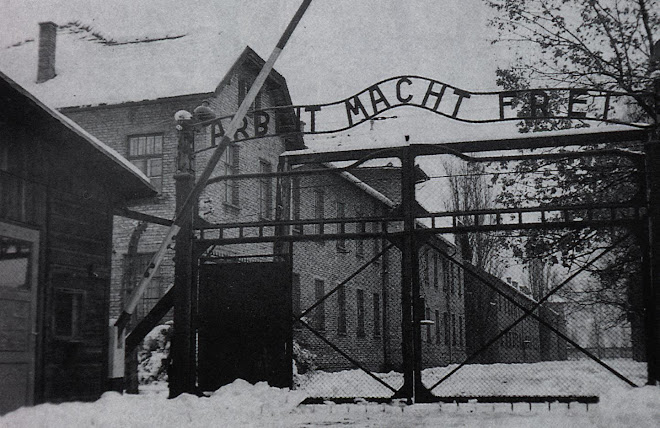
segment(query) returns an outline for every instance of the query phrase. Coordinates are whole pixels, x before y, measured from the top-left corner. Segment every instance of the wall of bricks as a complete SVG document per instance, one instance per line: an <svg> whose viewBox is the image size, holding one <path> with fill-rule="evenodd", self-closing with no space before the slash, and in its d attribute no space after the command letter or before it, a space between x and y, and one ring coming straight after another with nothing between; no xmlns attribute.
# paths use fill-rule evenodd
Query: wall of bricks
<svg viewBox="0 0 660 428"><path fill-rule="evenodd" d="M423 366L427 367L442 366L452 363L459 362L465 360L465 329L464 280L463 269L438 249L445 249L446 244L435 238L430 238L434 246L426 245L422 246L419 253L420 267L420 284L425 305L425 320L433 324L422 325Z"/></svg>
<svg viewBox="0 0 660 428"><path fill-rule="evenodd" d="M400 286L400 269L398 265L398 250L389 250L386 263L381 259L373 263L344 286L346 332L340 331L339 293L330 296L321 307L316 308L305 319L314 327L319 327L314 320L320 310L325 312L324 336L364 366L372 370L378 370L400 364L400 355L394 357L393 350L387 346L400 342L400 318L383 329L384 302L400 301L400 293L395 292ZM315 282L323 281L325 293L329 292L371 259L383 248L384 243L370 239L361 241L355 240L295 243L293 253L293 270L300 278L300 307L302 312L317 301ZM324 200L323 218L338 218L338 203L344 203L344 217L353 217L383 215L389 208L334 172L328 174L304 176L300 178L300 219L305 220L315 219L315 192L322 192ZM304 328L298 328L293 337L304 348L317 355L316 363L319 368L334 370L354 367L350 362L316 338ZM358 331L358 289L364 295L364 334ZM330 224L324 226L324 233L339 233L339 225ZM348 233L357 232L355 224L347 224L344 230ZM315 226L305 226L304 234L315 234ZM374 293L378 296L379 311L374 311ZM365 224L366 231L373 231L374 224ZM373 318L380 312L379 321ZM378 330L374 328L375 324L380 324ZM401 306L392 305L400 311Z"/></svg>

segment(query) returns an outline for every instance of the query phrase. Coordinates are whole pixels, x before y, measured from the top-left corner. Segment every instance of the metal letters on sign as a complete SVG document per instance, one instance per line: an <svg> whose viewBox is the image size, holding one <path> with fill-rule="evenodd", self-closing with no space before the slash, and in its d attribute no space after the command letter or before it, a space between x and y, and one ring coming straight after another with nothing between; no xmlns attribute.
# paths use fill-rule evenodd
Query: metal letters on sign
<svg viewBox="0 0 660 428"><path fill-rule="evenodd" d="M296 114L298 127L287 131L308 134L321 134L343 131L375 118L387 111L404 106L417 107L457 121L469 123L487 123L528 119L559 119L593 121L626 124L642 128L649 125L631 123L624 105L635 97L652 96L648 92L628 93L577 88L528 89L512 91L470 92L436 80L413 75L393 77L379 82L348 98L324 104L281 106L253 111L244 118L242 125L233 136L235 141L245 140L287 133L280 130L272 133L279 115ZM232 116L227 116L213 120L214 138L222 135Z"/></svg>

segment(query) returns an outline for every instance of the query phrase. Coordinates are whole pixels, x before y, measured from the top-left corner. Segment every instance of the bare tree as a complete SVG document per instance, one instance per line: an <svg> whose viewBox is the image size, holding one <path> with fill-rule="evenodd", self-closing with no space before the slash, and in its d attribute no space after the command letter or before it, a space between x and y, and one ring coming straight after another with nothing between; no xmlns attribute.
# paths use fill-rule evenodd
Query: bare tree
<svg viewBox="0 0 660 428"><path fill-rule="evenodd" d="M475 163L464 163L458 164L445 161L443 165L448 177L450 196L445 208L452 211L464 211L485 209L492 206L494 198L492 186L486 180L483 166ZM502 248L501 237L493 233L474 232L461 234L457 238L460 246L463 259L484 270L496 276L501 276L505 267L498 255L498 250ZM462 216L461 220L464 225L477 225L477 223L485 224L490 220L482 216Z"/></svg>

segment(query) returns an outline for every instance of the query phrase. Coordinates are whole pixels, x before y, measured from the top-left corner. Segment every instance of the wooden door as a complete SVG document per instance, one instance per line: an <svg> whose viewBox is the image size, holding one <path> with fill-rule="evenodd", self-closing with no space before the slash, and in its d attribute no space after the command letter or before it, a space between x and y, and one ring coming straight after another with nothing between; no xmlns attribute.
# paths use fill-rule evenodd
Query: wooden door
<svg viewBox="0 0 660 428"><path fill-rule="evenodd" d="M38 277L39 237L38 231L0 222L0 414L4 414L21 406L33 404L34 397L36 324L36 301Z"/></svg>

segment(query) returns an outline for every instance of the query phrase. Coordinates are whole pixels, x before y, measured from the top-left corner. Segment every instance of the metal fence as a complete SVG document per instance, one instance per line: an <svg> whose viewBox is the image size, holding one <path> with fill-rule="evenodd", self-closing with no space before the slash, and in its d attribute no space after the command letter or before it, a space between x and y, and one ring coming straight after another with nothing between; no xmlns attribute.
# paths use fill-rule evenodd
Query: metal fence
<svg viewBox="0 0 660 428"><path fill-rule="evenodd" d="M594 400L600 392L616 385L641 386L647 379L646 349L644 344L641 229L643 191L634 155L609 150L534 156L515 154L461 161L443 154L417 156L406 148L392 152L396 157L351 165L322 162L295 163L287 170L261 167L261 173L215 180L207 191L226 201L201 213L210 224L198 227L197 244L206 251L232 257L269 252L290 256L293 387L321 400L360 397L429 400ZM245 202L232 200L249 189L257 196ZM239 207L242 221L231 221L232 211ZM558 182L570 176L577 184L565 187Z"/></svg>

